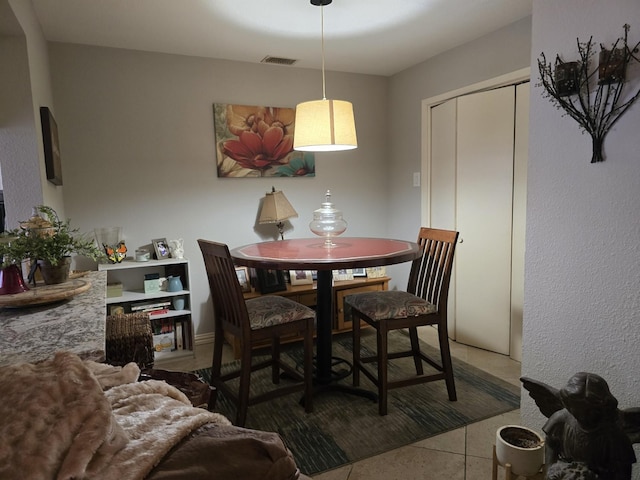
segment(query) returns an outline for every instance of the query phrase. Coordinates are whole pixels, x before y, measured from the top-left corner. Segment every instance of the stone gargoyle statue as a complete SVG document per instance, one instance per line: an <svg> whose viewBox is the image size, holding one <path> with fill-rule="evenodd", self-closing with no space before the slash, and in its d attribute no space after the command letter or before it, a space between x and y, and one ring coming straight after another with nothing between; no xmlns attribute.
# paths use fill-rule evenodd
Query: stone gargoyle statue
<svg viewBox="0 0 640 480"><path fill-rule="evenodd" d="M541 382L525 377L521 377L521 382L541 411L548 419L543 429L546 436L545 459L546 480L631 480L632 466L636 459L632 445L640 442L640 408L618 409L618 401L610 392L607 382L601 377L593 373L579 372L572 376L566 385L559 390Z"/></svg>

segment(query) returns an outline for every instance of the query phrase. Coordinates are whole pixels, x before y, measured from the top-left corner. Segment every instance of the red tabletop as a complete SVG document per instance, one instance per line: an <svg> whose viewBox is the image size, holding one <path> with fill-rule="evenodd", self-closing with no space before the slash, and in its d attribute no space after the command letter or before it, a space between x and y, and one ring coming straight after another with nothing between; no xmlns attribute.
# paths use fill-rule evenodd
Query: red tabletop
<svg viewBox="0 0 640 480"><path fill-rule="evenodd" d="M413 260L419 256L419 245L413 242L399 240L379 238L371 238L345 237L333 239L335 245L329 248L324 245L324 239L318 238L291 239L257 243L235 248L230 253L236 263L242 265L255 268L278 269L286 270L301 266L308 270L328 270L371 267L400 263Z"/></svg>

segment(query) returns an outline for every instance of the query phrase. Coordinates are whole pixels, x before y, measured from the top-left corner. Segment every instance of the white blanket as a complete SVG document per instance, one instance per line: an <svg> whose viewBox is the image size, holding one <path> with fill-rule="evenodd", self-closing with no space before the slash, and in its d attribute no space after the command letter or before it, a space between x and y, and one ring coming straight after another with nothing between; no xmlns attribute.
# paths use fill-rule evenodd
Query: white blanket
<svg viewBox="0 0 640 480"><path fill-rule="evenodd" d="M139 371L134 363L122 368L82 361L75 355L63 351L50 360L34 364L18 364L0 368L0 479L46 479L75 480L83 479L120 480L142 480L170 449L193 430L207 423L231 424L224 416L193 407L186 396L177 389L161 381L136 382Z"/></svg>

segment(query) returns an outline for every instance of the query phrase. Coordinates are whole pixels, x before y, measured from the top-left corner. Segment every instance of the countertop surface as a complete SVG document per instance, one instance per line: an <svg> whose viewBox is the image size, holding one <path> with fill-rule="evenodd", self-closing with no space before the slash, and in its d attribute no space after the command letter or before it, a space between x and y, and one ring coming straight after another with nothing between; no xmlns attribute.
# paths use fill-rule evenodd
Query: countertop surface
<svg viewBox="0 0 640 480"><path fill-rule="evenodd" d="M20 308L6 307L0 309L0 365L5 365L24 362L34 362L49 358L57 351L65 350L78 354L81 358L97 361L103 361L105 357L106 291L107 273L103 271L92 271L82 278L92 284L87 291L80 293L69 299L49 304Z"/></svg>

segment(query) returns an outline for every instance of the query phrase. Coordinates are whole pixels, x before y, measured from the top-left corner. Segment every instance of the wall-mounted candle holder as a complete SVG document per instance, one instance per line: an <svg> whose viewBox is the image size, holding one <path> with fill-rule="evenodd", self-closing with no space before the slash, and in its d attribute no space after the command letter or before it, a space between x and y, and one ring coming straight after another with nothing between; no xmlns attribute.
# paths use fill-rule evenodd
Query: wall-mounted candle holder
<svg viewBox="0 0 640 480"><path fill-rule="evenodd" d="M580 72L580 64L577 62L562 62L557 56L556 61L554 79L558 95L563 97L570 95L577 94L579 85L578 76Z"/></svg>
<svg viewBox="0 0 640 480"><path fill-rule="evenodd" d="M609 50L601 46L598 69L590 70L590 62L594 54L592 37L585 43L577 42L580 61L563 62L557 54L554 65L547 61L543 52L537 61L540 77L540 86L544 87L543 95L547 96L557 107L563 109L565 113L577 121L580 127L592 137L592 163L604 161L603 146L606 135L616 122L640 96L640 88L630 96L623 93L627 83L625 78L627 65L633 60L640 61L636 55L640 46L640 42L629 48L628 43L629 25L624 24L624 37L619 38Z"/></svg>

